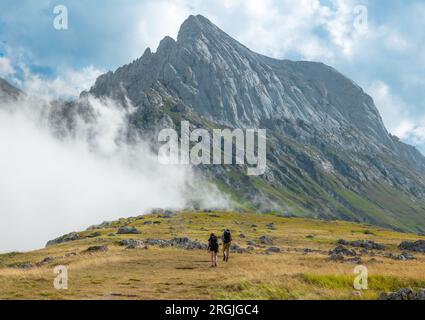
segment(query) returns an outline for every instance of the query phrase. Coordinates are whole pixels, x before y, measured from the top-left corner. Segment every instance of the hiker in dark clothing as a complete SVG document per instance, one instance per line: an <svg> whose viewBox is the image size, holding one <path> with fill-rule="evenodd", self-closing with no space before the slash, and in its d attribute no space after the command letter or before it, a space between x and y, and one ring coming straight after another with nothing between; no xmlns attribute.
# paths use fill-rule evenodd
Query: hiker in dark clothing
<svg viewBox="0 0 425 320"><path fill-rule="evenodd" d="M231 233L229 229L225 230L222 237L223 245L223 261L228 262L230 250L232 239Z"/></svg>
<svg viewBox="0 0 425 320"><path fill-rule="evenodd" d="M217 254L219 250L218 237L213 233L212 232L208 241L208 250L211 254L211 267L217 267Z"/></svg>

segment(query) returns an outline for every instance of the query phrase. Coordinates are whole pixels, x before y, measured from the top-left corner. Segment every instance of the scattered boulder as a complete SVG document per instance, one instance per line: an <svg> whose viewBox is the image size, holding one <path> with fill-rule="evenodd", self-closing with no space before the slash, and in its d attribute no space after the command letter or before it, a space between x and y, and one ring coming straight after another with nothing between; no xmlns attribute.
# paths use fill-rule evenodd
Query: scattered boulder
<svg viewBox="0 0 425 320"><path fill-rule="evenodd" d="M274 223L270 223L265 226L270 230L276 230L275 224Z"/></svg>
<svg viewBox="0 0 425 320"><path fill-rule="evenodd" d="M257 228L258 226L255 224L253 224L249 227L253 228Z"/></svg>
<svg viewBox="0 0 425 320"><path fill-rule="evenodd" d="M269 245L273 245L273 240L270 236L264 235L260 237L259 240L261 244Z"/></svg>
<svg viewBox="0 0 425 320"><path fill-rule="evenodd" d="M143 240L144 245L145 244L163 247L175 247L184 249L189 250L195 250L197 249L202 250L206 250L208 246L204 243L197 241L193 241L186 237L178 237L170 240L156 239L147 239Z"/></svg>
<svg viewBox="0 0 425 320"><path fill-rule="evenodd" d="M151 238L143 240L144 243L150 245L155 246L166 247L170 246L169 241L160 239L149 239Z"/></svg>
<svg viewBox="0 0 425 320"><path fill-rule="evenodd" d="M361 297L362 295L361 291L353 291L352 294L354 297Z"/></svg>
<svg viewBox="0 0 425 320"><path fill-rule="evenodd" d="M93 238L101 236L101 233L99 232L93 232L86 236L86 238Z"/></svg>
<svg viewBox="0 0 425 320"><path fill-rule="evenodd" d="M230 250L233 254L234 253L242 254L247 252L247 249L242 248L238 245L237 244L233 244L230 246Z"/></svg>
<svg viewBox="0 0 425 320"><path fill-rule="evenodd" d="M313 239L316 237L313 235L307 235L306 238L309 239Z"/></svg>
<svg viewBox="0 0 425 320"><path fill-rule="evenodd" d="M349 249L343 246L344 245L339 245L334 249L329 252L329 255L337 255L341 254L343 256L357 256L357 254L355 250L351 249Z"/></svg>
<svg viewBox="0 0 425 320"><path fill-rule="evenodd" d="M74 252L70 252L70 253L65 254L65 257L70 257L75 256L78 254Z"/></svg>
<svg viewBox="0 0 425 320"><path fill-rule="evenodd" d="M344 260L345 259L343 254L341 253L334 253L330 256L329 260L331 261L338 262L343 262Z"/></svg>
<svg viewBox="0 0 425 320"><path fill-rule="evenodd" d="M81 238L79 234L75 232L73 232L68 234L67 234L47 242L46 247L47 247L58 244L73 241L80 240Z"/></svg>
<svg viewBox="0 0 425 320"><path fill-rule="evenodd" d="M246 238L245 234L242 233L238 236L243 239Z"/></svg>
<svg viewBox="0 0 425 320"><path fill-rule="evenodd" d="M144 221L144 223L142 224L147 225L151 225L154 223L151 221Z"/></svg>
<svg viewBox="0 0 425 320"><path fill-rule="evenodd" d="M144 243L144 241L143 240L131 239L124 239L119 242L119 245L129 247L134 247L134 248L142 246Z"/></svg>
<svg viewBox="0 0 425 320"><path fill-rule="evenodd" d="M101 246L92 246L87 249L84 251L82 252L86 253L89 253L104 252L108 251L108 247L103 245Z"/></svg>
<svg viewBox="0 0 425 320"><path fill-rule="evenodd" d="M282 249L281 251L281 248L273 246L274 247L270 247L266 249L266 252L269 253L281 253Z"/></svg>
<svg viewBox="0 0 425 320"><path fill-rule="evenodd" d="M170 218L175 215L176 215L176 212L171 210L165 210L162 216L162 218Z"/></svg>
<svg viewBox="0 0 425 320"><path fill-rule="evenodd" d="M357 258L357 254L355 250L346 248L342 245L339 245L334 249L328 252L330 256L329 260L331 261L340 262L345 262L352 263L357 262L361 259ZM357 259L352 258L346 259L345 257L347 256L352 257L356 257L356 258Z"/></svg>
<svg viewBox="0 0 425 320"><path fill-rule="evenodd" d="M360 254L362 255L366 255L373 256L376 254L374 252L364 248L360 250Z"/></svg>
<svg viewBox="0 0 425 320"><path fill-rule="evenodd" d="M425 289L419 289L421 290L415 292L412 288L405 288L401 289L397 292L383 293L380 295L379 300L419 300L424 301L425 299Z"/></svg>
<svg viewBox="0 0 425 320"><path fill-rule="evenodd" d="M33 264L29 262L26 262L22 263L18 263L11 265L10 266L10 267L20 269L29 269L33 267Z"/></svg>
<svg viewBox="0 0 425 320"><path fill-rule="evenodd" d="M54 259L53 257L49 256L45 258L41 261L37 263L36 264L37 267L41 267L53 261Z"/></svg>
<svg viewBox="0 0 425 320"><path fill-rule="evenodd" d="M197 241L193 241L186 237L177 237L169 241L170 245L176 247L182 248L188 250L196 250L194 249L202 250L206 250L208 246L205 244L201 242Z"/></svg>
<svg viewBox="0 0 425 320"><path fill-rule="evenodd" d="M391 253L391 254L388 255L388 257L394 260L405 261L410 260L414 260L417 258L411 254L407 252L403 252L399 255L396 255Z"/></svg>
<svg viewBox="0 0 425 320"><path fill-rule="evenodd" d="M399 247L402 250L404 250L416 252L425 253L425 240L418 240L420 241L413 242L405 241L400 244Z"/></svg>
<svg viewBox="0 0 425 320"><path fill-rule="evenodd" d="M386 248L384 245L376 243L372 241L367 240L363 240L351 241L351 242L344 240L338 240L338 244L345 246L349 246L371 250L385 250Z"/></svg>
<svg viewBox="0 0 425 320"><path fill-rule="evenodd" d="M112 228L114 223L115 222L109 221L105 221L98 225L93 225L86 229L87 231L92 230L101 229L105 229Z"/></svg>
<svg viewBox="0 0 425 320"><path fill-rule="evenodd" d="M137 228L129 226L121 226L118 230L117 234L139 234L141 233Z"/></svg>

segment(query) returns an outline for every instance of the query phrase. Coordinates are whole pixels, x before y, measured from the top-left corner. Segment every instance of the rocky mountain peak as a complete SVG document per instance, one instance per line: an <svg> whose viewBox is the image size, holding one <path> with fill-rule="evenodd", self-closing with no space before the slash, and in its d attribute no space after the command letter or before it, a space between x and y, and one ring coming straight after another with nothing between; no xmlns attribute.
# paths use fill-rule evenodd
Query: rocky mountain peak
<svg viewBox="0 0 425 320"><path fill-rule="evenodd" d="M180 28L177 39L180 42L190 39L194 39L198 38L202 35L211 35L215 33L222 33L222 31L217 27L208 19L201 15L190 15L183 23Z"/></svg>
<svg viewBox="0 0 425 320"><path fill-rule="evenodd" d="M416 149L403 143L388 133L372 98L363 91L361 87L333 68L322 63L303 61L278 60L255 53L225 33L203 16L191 16L182 24L176 40L165 36L155 53L147 49L142 57L131 63L98 78L90 93L96 96L108 96L125 103L129 100L138 110L131 120L132 126L142 134L151 129L158 130L162 124L179 126L179 120L189 120L198 126L261 129L267 129L269 151L268 156L268 169L261 182L244 179L242 183L222 168L204 168L208 174L237 193L243 200L258 207L291 205L326 218L332 217L390 225L413 230L418 222L425 228L425 159ZM408 204L396 212L389 199ZM407 219L404 212L409 212Z"/></svg>

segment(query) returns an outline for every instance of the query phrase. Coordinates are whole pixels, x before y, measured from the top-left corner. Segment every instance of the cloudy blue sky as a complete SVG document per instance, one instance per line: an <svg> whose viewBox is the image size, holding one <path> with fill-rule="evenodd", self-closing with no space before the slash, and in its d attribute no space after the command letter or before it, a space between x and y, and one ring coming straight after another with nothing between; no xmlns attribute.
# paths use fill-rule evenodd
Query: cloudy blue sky
<svg viewBox="0 0 425 320"><path fill-rule="evenodd" d="M321 61L333 66L362 86L374 99L389 130L407 142L414 144L425 154L425 0L415 0L255 0L144 0L88 0L84 1L66 0L1 0L0 5L0 76L7 79L28 92L40 95L70 97L89 87L100 73L114 69L139 57L148 46L155 50L159 42L165 35L176 36L180 25L189 14L203 14L232 36L255 51L278 58ZM53 27L54 9L58 5L65 5L68 10L68 30L57 30Z"/></svg>

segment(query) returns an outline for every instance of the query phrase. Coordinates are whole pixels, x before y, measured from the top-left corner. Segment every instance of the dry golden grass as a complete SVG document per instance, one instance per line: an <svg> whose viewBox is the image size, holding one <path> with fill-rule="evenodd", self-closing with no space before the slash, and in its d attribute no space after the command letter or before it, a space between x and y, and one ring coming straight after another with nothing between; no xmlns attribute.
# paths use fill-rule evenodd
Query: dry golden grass
<svg viewBox="0 0 425 320"><path fill-rule="evenodd" d="M379 253L376 257L363 256L363 263L369 269L369 290L363 291L361 296L353 295L354 265L328 261L327 251L335 247L338 239L354 240L367 239L387 245L388 249L385 253L398 253L397 245L404 240L417 240L422 238L416 235L399 233L369 226L344 222L328 222L295 218L284 218L268 215L216 212L212 214L184 212L168 220L157 215L149 215L142 219L120 220L113 228L101 230L101 237L75 241L27 253L0 255L0 299L360 299L376 299L381 291L393 291L405 286L425 287L425 255L416 254L417 260L401 262L389 259ZM130 250L117 245L118 240L125 238L157 238L168 239L178 236L187 236L193 240L197 239L206 241L210 232L220 233L224 227L232 229L235 242L245 248L247 240L255 241L262 235L272 236L275 244L283 249L283 253L268 255L261 254L266 249L258 247L253 254L233 254L228 264L220 262L218 268L209 268L209 256L207 251L152 247L146 250L142 248ZM69 277L69 290L56 290L53 286L54 275L53 268L57 265L67 265ZM109 237L109 233L116 232L118 225L129 222L143 232L139 235ZM11 267L13 264L27 262L35 263L42 260L50 255L55 259L47 265L23 270ZM110 250L104 253L88 254L82 253L88 246L107 244ZM277 230L268 230L265 225L274 221ZM319 252L304 254L303 248L315 249ZM162 223L145 225L144 221L159 221ZM80 232L83 237L93 231ZM66 253L77 253L66 258ZM246 238L239 238L240 233L245 234ZM365 234L366 229L374 234ZM251 224L256 224L257 228L251 228Z"/></svg>

